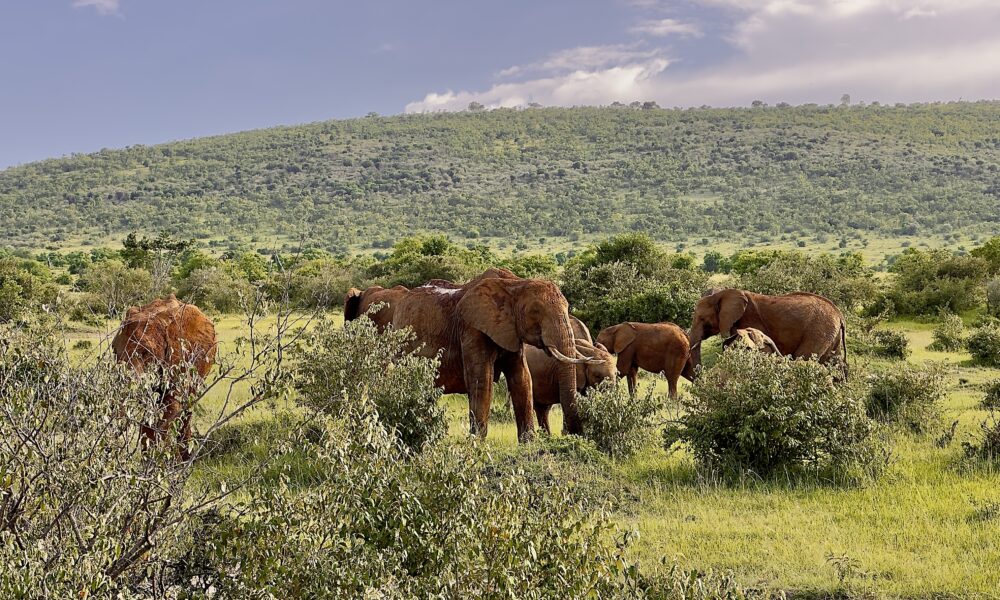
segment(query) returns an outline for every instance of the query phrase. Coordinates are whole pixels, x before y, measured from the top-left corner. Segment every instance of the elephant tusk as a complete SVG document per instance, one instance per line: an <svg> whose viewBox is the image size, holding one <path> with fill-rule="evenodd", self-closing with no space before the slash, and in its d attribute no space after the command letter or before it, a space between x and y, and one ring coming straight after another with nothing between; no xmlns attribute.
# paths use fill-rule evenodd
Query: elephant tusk
<svg viewBox="0 0 1000 600"><path fill-rule="evenodd" d="M600 360L594 361L592 359L584 357L580 358L571 358L562 354L553 346L547 346L548 349L552 356L561 362L573 364L595 364L601 362Z"/></svg>

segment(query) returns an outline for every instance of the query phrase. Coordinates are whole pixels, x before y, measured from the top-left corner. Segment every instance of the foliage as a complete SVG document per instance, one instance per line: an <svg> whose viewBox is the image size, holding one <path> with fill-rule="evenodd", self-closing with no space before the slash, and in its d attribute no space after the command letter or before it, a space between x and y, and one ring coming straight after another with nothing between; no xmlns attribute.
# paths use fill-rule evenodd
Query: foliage
<svg viewBox="0 0 1000 600"><path fill-rule="evenodd" d="M988 263L982 258L959 255L941 249L924 251L909 248L896 258L890 269L896 276L886 298L900 314L931 314L944 310L957 313L973 308L981 301L982 289L988 270Z"/></svg>
<svg viewBox="0 0 1000 600"><path fill-rule="evenodd" d="M183 280L178 288L177 294L186 302L192 303L205 310L213 310L226 313L232 313L239 312L244 303L254 296L252 286L244 280L237 278L226 269L220 266L208 266L195 269Z"/></svg>
<svg viewBox="0 0 1000 600"><path fill-rule="evenodd" d="M979 423L978 431L973 434L970 440L963 441L963 448L966 458L987 461L995 461L1000 458L1000 419L994 411L990 411L989 418Z"/></svg>
<svg viewBox="0 0 1000 600"><path fill-rule="evenodd" d="M833 235L923 236L995 230L998 160L996 103L978 102L903 106L727 108L636 110L613 108L554 108L413 115L333 121L71 156L14 167L0 172L0 238L14 245L35 247L66 238L101 239L143 228L186 238L240 240L255 236L292 238L336 252L398 240L401 230L448 234L463 240L503 240L572 239L641 230L661 239L707 235L719 239Z"/></svg>
<svg viewBox="0 0 1000 600"><path fill-rule="evenodd" d="M627 234L610 238L569 262L564 269L561 288L575 314L595 331L625 321L653 322L671 321L687 327L694 306L708 284L708 279L704 272L695 269L690 255L664 253L646 236L638 234Z"/></svg>
<svg viewBox="0 0 1000 600"><path fill-rule="evenodd" d="M202 593L213 586L221 597L342 598L543 598L628 597L637 586L638 571L623 558L624 545L609 544L607 518L599 511L593 519L582 511L564 486L534 484L515 469L486 465L474 446L446 444L429 447L421 455L412 454L370 414L343 423L324 417L313 423L309 432L282 447L311 466L310 487L298 492L282 486L257 490L254 498L223 513L188 559Z"/></svg>
<svg viewBox="0 0 1000 600"><path fill-rule="evenodd" d="M940 415L941 403L945 396L944 374L940 367L911 365L904 363L887 368L879 369L868 374L865 382L868 388L866 407L869 416L884 422L902 425L917 433L925 433L934 425Z"/></svg>
<svg viewBox="0 0 1000 600"><path fill-rule="evenodd" d="M947 351L952 352L961 350L964 346L964 338L965 330L963 321L960 316L947 312L941 313L941 322L933 331L933 341L928 349L939 351Z"/></svg>
<svg viewBox="0 0 1000 600"><path fill-rule="evenodd" d="M876 475L884 464L883 457L875 443L873 422L866 416L864 393L855 386L838 385L831 370L815 361L795 360L754 352L724 352L717 363L704 371L691 387L691 395L682 397L683 414L663 431L667 448L685 441L699 463L707 467L768 476L799 468L836 475Z"/></svg>
<svg viewBox="0 0 1000 600"><path fill-rule="evenodd" d="M490 422L514 423L515 419L512 403L510 399L506 379L502 374L500 378L493 386L493 396L491 400L490 411Z"/></svg>
<svg viewBox="0 0 1000 600"><path fill-rule="evenodd" d="M987 283L987 312L991 315L1000 318L1000 279L994 279Z"/></svg>
<svg viewBox="0 0 1000 600"><path fill-rule="evenodd" d="M58 294L56 286L49 281L46 272L36 269L32 272L32 261L24 261L9 257L0 257L0 324L19 320L31 312L36 311L44 304L54 304Z"/></svg>
<svg viewBox="0 0 1000 600"><path fill-rule="evenodd" d="M368 274L370 278L380 281L387 287L398 285L413 287L421 285L432 279L443 279L455 282L463 282L479 274L488 267L500 261L486 246L478 246L471 249L461 247L451 242L445 235L434 236L405 238L395 244L391 254L386 260L371 266Z"/></svg>
<svg viewBox="0 0 1000 600"><path fill-rule="evenodd" d="M653 425L652 418L660 404L651 387L645 394L637 394L635 398L631 398L628 392L618 382L606 381L582 395L578 395L576 401L585 436L593 441L600 450L616 458L628 458L650 440Z"/></svg>
<svg viewBox="0 0 1000 600"><path fill-rule="evenodd" d="M776 295L799 291L815 293L830 299L844 311L871 303L876 298L877 288L872 269L866 266L861 254L847 253L836 256L830 254L808 255L800 252L776 251L745 251L736 253L730 260L732 271L738 275L734 287L765 294Z"/></svg>
<svg viewBox="0 0 1000 600"><path fill-rule="evenodd" d="M407 350L415 337L411 330L388 330L381 334L369 318L361 318L337 327L330 321L319 323L306 339L299 355L297 387L306 406L337 418L356 419L372 413L411 449L418 450L439 440L446 432L443 409L437 405L443 391L434 385L439 360L423 358Z"/></svg>
<svg viewBox="0 0 1000 600"><path fill-rule="evenodd" d="M981 405L984 408L993 410L996 409L1000 409L1000 379L995 379L985 384L985 393Z"/></svg>
<svg viewBox="0 0 1000 600"><path fill-rule="evenodd" d="M903 360L910 354L909 341L905 333L878 327L884 320L884 315L879 315L872 317L856 317L849 315L850 324L848 328L849 333L848 342L851 352L861 354L893 359Z"/></svg>
<svg viewBox="0 0 1000 600"><path fill-rule="evenodd" d="M89 294L91 308L109 317L122 315L130 306L146 304L154 295L152 275L144 269L129 267L119 260L107 260L88 267L81 276L78 284L80 288Z"/></svg>
<svg viewBox="0 0 1000 600"><path fill-rule="evenodd" d="M971 250L970 254L974 257L980 258L986 261L988 265L988 270L991 275L996 275L1000 274L1000 236L994 236L983 244L975 249Z"/></svg>
<svg viewBox="0 0 1000 600"><path fill-rule="evenodd" d="M966 346L975 361L979 364L992 367L1000 367L1000 324L992 323L986 323L974 329L972 333L966 338Z"/></svg>

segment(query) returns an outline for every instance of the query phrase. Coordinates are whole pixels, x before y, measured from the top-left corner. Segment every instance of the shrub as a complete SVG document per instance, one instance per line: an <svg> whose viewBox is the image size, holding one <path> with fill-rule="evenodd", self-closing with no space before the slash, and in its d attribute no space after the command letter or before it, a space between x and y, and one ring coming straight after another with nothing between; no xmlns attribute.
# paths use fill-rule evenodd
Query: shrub
<svg viewBox="0 0 1000 600"><path fill-rule="evenodd" d="M679 442L686 442L699 463L710 468L752 472L764 476L800 468L840 475L876 475L885 461L874 443L874 425L865 412L864 393L856 387L835 384L834 371L814 361L794 360L752 352L726 352L693 383L690 396L683 397L681 417L664 430L664 440L668 448Z"/></svg>
<svg viewBox="0 0 1000 600"><path fill-rule="evenodd" d="M884 422L902 425L917 433L922 433L929 430L940 413L940 403L945 395L944 375L940 367L925 367L903 364L870 373L865 380L868 388L866 407L869 416Z"/></svg>
<svg viewBox="0 0 1000 600"><path fill-rule="evenodd" d="M439 364L438 360L420 357L407 350L414 338L410 330L388 330L381 334L370 319L362 318L347 322L343 327L337 327L330 321L321 322L306 339L300 352L298 388L304 405L335 417L352 418L374 412L382 423L397 434L407 447L417 450L440 439L446 431L444 410L437 404L443 392L434 385Z"/></svg>
<svg viewBox="0 0 1000 600"><path fill-rule="evenodd" d="M627 390L613 381L605 381L585 394L577 396L577 405L585 436L593 441L601 451L618 458L630 457L649 440L652 428L652 418L659 405L650 387L644 395L638 393L635 398L631 398Z"/></svg>
<svg viewBox="0 0 1000 600"><path fill-rule="evenodd" d="M992 279L987 285L987 306L986 306L988 314L996 317L1000 317L1000 279Z"/></svg>
<svg viewBox="0 0 1000 600"><path fill-rule="evenodd" d="M961 350L964 346L964 325L961 317L952 313L943 313L941 323L934 329L933 334L934 341L928 348L937 351L948 351L952 352Z"/></svg>
<svg viewBox="0 0 1000 600"><path fill-rule="evenodd" d="M941 310L957 313L973 308L981 301L982 287L988 273L988 263L982 258L957 255L942 249L924 251L908 248L894 260L890 270L895 274L894 282L886 297L900 314L933 314Z"/></svg>
<svg viewBox="0 0 1000 600"><path fill-rule="evenodd" d="M838 256L827 254L812 256L799 252L777 251L751 251L738 252L731 260L734 271L738 273L734 286L760 293L776 295L799 291L807 291L821 295L833 301L846 312L855 307L869 304L876 299L877 288L873 270L865 265L861 254L845 253Z"/></svg>
<svg viewBox="0 0 1000 600"><path fill-rule="evenodd" d="M909 343L908 339L904 333L877 327L884 319L884 314L879 316L857 319L853 319L848 328L849 335L848 342L851 352L873 356L903 360L910 354Z"/></svg>
<svg viewBox="0 0 1000 600"><path fill-rule="evenodd" d="M966 346L973 358L977 363L985 366L1000 367L1000 325L993 323L986 323L974 329L966 341Z"/></svg>
<svg viewBox="0 0 1000 600"><path fill-rule="evenodd" d="M194 268L185 279L180 281L178 288L178 293L185 301L196 305L205 310L213 310L224 313L239 312L247 301L254 296L252 286L241 278L237 278L226 269L217 265Z"/></svg>
<svg viewBox="0 0 1000 600"><path fill-rule="evenodd" d="M980 423L978 432L972 435L971 440L963 441L962 447L967 458L988 461L994 461L1000 458L1000 419L991 411L990 417Z"/></svg>
<svg viewBox="0 0 1000 600"><path fill-rule="evenodd" d="M89 265L80 277L78 285L89 294L91 310L113 317L124 313L130 306L144 304L152 298L153 279L151 274L143 269L129 267L117 260L109 260Z"/></svg>
<svg viewBox="0 0 1000 600"><path fill-rule="evenodd" d="M534 484L514 467L487 465L473 445L439 444L418 455L411 454L370 415L347 423L321 418L316 436L303 436L287 446L314 467L313 484L298 494L272 486L254 492L254 498L219 515L194 546L187 560L195 590L203 593L214 586L218 597L341 598L541 598L630 597L638 584L638 570L624 559L624 544L611 544L607 518L601 511L583 512L565 485Z"/></svg>
<svg viewBox="0 0 1000 600"><path fill-rule="evenodd" d="M982 407L991 410L996 409L1000 409L1000 379L996 379L985 384L985 394L981 404Z"/></svg>
<svg viewBox="0 0 1000 600"><path fill-rule="evenodd" d="M44 273L37 273L37 269L33 269L34 261L19 261L13 258L0 258L0 323L20 320L30 312L37 310L44 304L50 304L55 302L58 292L57 288L44 278Z"/></svg>
<svg viewBox="0 0 1000 600"><path fill-rule="evenodd" d="M90 350L93 346L93 342L88 339L82 339L75 342L72 346L72 350Z"/></svg>
<svg viewBox="0 0 1000 600"><path fill-rule="evenodd" d="M493 385L493 396L491 400L490 413L490 420L498 422L511 423L515 421L512 404L510 400L505 376L501 375L500 379Z"/></svg>

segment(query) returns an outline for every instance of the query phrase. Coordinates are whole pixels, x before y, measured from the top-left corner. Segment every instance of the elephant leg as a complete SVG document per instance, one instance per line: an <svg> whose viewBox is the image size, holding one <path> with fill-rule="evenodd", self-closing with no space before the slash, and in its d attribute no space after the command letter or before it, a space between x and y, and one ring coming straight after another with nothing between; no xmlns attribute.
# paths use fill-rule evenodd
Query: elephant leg
<svg viewBox="0 0 1000 600"><path fill-rule="evenodd" d="M496 359L496 354L481 338L482 334L462 336L463 371L470 408L470 434L485 438L488 431L488 424L494 377L494 363ZM508 377L508 387L511 383Z"/></svg>
<svg viewBox="0 0 1000 600"><path fill-rule="evenodd" d="M153 437L158 440L167 438L175 422L183 413L183 408L180 401L170 395L165 399L163 412L160 418L154 426Z"/></svg>
<svg viewBox="0 0 1000 600"><path fill-rule="evenodd" d="M627 372L626 376L628 387L629 393L631 398L635 398L636 394L637 382L637 369L633 368Z"/></svg>
<svg viewBox="0 0 1000 600"><path fill-rule="evenodd" d="M534 406L535 412L539 427L547 433L551 433L548 419L551 407L551 405L545 404L540 404L536 403Z"/></svg>
<svg viewBox="0 0 1000 600"><path fill-rule="evenodd" d="M507 380L510 398L512 402L518 434L519 441L523 442L530 441L534 436L534 423L532 389L530 373L523 353L504 356L500 362L500 366Z"/></svg>

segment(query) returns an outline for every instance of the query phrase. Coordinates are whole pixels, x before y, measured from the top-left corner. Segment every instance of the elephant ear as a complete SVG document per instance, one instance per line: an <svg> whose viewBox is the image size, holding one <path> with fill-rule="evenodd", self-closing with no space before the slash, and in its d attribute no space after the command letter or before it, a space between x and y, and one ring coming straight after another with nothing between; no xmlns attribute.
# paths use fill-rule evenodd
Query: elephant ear
<svg viewBox="0 0 1000 600"><path fill-rule="evenodd" d="M720 294L719 307L719 328L721 335L725 338L731 335L733 327L744 314L747 308L749 301L745 293L739 290L728 290Z"/></svg>
<svg viewBox="0 0 1000 600"><path fill-rule="evenodd" d="M352 287L347 293L345 297L344 312L344 317L345 321L353 320L358 318L360 306L363 294L361 290Z"/></svg>
<svg viewBox="0 0 1000 600"><path fill-rule="evenodd" d="M498 345L510 352L519 352L523 344L517 331L514 315L514 297L503 285L504 279L485 279L468 289L456 307L458 315L469 326L482 332Z"/></svg>
<svg viewBox="0 0 1000 600"><path fill-rule="evenodd" d="M620 353L628 347L637 338L637 333L634 327L629 323L619 325L613 336L611 350L616 354Z"/></svg>

